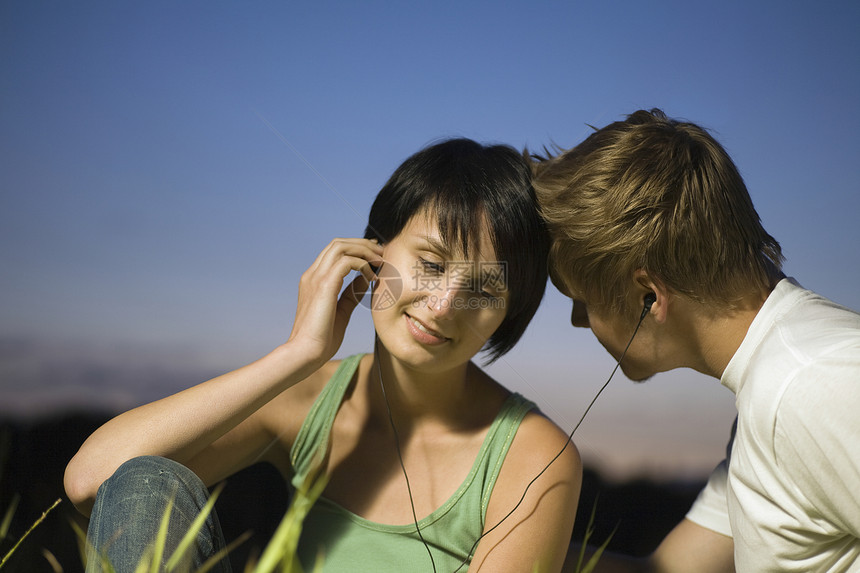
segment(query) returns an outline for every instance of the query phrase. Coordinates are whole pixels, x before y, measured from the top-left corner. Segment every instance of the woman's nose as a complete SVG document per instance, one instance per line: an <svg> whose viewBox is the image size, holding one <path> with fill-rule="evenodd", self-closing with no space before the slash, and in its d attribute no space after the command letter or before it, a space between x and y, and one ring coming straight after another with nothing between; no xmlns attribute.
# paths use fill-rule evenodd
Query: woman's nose
<svg viewBox="0 0 860 573"><path fill-rule="evenodd" d="M447 317L453 314L457 307L457 298L461 289L455 285L445 285L430 297L430 307L436 316L442 318Z"/></svg>

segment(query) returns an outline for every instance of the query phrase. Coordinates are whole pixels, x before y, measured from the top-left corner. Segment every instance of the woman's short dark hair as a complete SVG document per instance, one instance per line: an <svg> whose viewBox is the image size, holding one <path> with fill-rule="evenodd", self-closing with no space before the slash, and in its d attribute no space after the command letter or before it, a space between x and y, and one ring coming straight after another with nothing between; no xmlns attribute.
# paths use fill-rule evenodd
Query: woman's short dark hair
<svg viewBox="0 0 860 573"><path fill-rule="evenodd" d="M483 145L465 138L456 138L434 144L412 155L398 167L376 197L371 209L364 237L386 243L398 235L413 216L421 212L435 213L442 240L466 256L478 241L477 234L486 220L497 259L505 270L509 294L506 317L484 346L491 363L512 348L522 335L541 302L547 282L548 231L538 211L531 179L530 164L523 155L507 145Z"/></svg>

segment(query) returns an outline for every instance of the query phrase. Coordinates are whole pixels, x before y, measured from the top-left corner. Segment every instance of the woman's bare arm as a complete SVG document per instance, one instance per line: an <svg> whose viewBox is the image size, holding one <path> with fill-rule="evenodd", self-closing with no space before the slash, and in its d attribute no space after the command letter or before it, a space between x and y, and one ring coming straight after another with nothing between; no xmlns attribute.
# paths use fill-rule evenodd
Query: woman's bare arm
<svg viewBox="0 0 860 573"><path fill-rule="evenodd" d="M253 416L262 407L285 390L313 374L334 355L341 342L350 316L358 302L350 289L339 296L345 277L353 270L363 273L353 282L357 292L362 292L373 275L367 262L378 262L382 251L374 242L361 239L336 239L323 251L301 279L297 315L289 340L253 363L152 403L144 405L117 416L95 431L85 442L66 468L65 487L70 500L85 514L89 513L98 488L123 462L140 455L159 455L190 465L207 484L216 481L246 465L266 448L271 439L260 416ZM232 447L220 449L219 456L205 456L200 454L218 440L228 440Z"/></svg>
<svg viewBox="0 0 860 573"><path fill-rule="evenodd" d="M485 532L500 522L502 523L480 541L469 571L510 572L532 571L537 563L540 571L560 572L571 536L581 484L582 470L581 461L576 447L556 425L542 415L531 413L523 420L503 465L488 508ZM560 451L562 453L529 488L521 504L509 517L504 518L520 500L527 486Z"/></svg>

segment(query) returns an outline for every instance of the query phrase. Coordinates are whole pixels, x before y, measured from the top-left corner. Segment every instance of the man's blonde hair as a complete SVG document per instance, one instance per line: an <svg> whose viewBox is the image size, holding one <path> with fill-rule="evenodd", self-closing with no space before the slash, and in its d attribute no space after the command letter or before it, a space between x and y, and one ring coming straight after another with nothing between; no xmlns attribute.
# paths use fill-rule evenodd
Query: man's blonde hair
<svg viewBox="0 0 860 573"><path fill-rule="evenodd" d="M639 111L592 134L580 145L551 157L536 157L534 188L553 237L550 253L550 277L559 290L617 312L630 312L627 297L635 269L644 269L672 290L695 300L730 308L747 295L766 289L779 274L783 257L778 242L765 231L740 174L725 150L710 134L697 125L668 118L659 110Z"/></svg>

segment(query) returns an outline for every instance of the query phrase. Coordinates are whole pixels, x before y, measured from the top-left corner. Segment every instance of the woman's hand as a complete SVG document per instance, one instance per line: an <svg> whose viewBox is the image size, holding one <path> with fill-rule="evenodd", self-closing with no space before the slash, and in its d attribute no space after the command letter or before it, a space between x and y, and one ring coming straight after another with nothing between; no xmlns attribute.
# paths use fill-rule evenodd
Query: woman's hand
<svg viewBox="0 0 860 573"><path fill-rule="evenodd" d="M287 344L299 346L321 365L333 357L342 342L350 316L373 280L377 277L370 265L381 266L383 248L376 241L364 239L341 239L333 240L320 254L308 270L303 273L300 282L296 318ZM343 282L351 271L358 271L359 275L343 290Z"/></svg>

